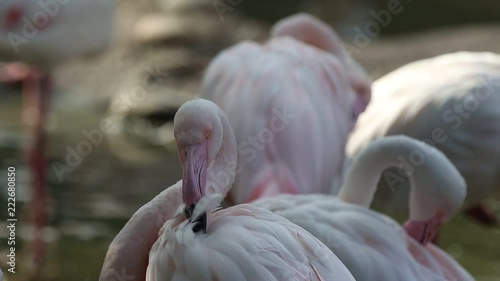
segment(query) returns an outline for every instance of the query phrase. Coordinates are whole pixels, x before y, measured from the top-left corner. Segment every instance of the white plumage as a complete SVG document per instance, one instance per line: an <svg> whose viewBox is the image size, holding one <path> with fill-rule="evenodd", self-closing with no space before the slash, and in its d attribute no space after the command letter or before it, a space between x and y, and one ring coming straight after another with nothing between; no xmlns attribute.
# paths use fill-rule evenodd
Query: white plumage
<svg viewBox="0 0 500 281"><path fill-rule="evenodd" d="M458 263L434 245L423 246L408 236L402 227L392 219L384 215L363 207L347 203L333 196L313 194L299 196L284 195L258 200L252 204L268 209L302 227L326 244L346 266L358 281L433 281L442 280L457 281L474 280ZM445 267L441 266L442 263L450 264Z"/></svg>
<svg viewBox="0 0 500 281"><path fill-rule="evenodd" d="M306 231L282 217L260 208L248 204L244 204L213 212L209 209L207 233L194 233L193 228L196 223L189 222L181 212L173 219L167 222L160 233L160 238L152 248L146 281L184 280L201 281L241 281L336 280L354 280L352 276L338 259L326 246Z"/></svg>
<svg viewBox="0 0 500 281"><path fill-rule="evenodd" d="M372 99L366 111L361 115L348 143L347 154L351 158L364 148L370 141L384 136L402 134L425 141L442 151L452 162L464 177L468 186L468 196L466 201L468 205L479 203L484 198L500 192L500 56L490 53L457 52L411 63L390 73L374 82ZM407 192L398 192L398 206L406 206ZM386 193L386 197L395 195Z"/></svg>

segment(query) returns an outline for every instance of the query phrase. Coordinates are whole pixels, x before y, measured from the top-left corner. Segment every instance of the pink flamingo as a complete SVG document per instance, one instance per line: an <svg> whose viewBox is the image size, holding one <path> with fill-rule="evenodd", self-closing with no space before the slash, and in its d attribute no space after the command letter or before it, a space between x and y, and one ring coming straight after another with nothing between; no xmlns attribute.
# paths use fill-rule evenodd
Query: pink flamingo
<svg viewBox="0 0 500 281"><path fill-rule="evenodd" d="M27 153L27 158L33 177L33 197L32 201L33 219L35 232L33 245L34 249L35 264L40 268L44 254L42 238L42 229L46 222L46 162L44 150L46 142L46 136L44 132L52 89L52 80L48 71L62 60L82 54L100 50L108 46L112 27L114 0L104 1L97 0L64 2L58 1L45 1L25 0L19 1L7 0L0 2L0 61L20 61L24 63L0 64L0 82L23 82L23 120L34 127L34 137L33 142Z"/></svg>
<svg viewBox="0 0 500 281"><path fill-rule="evenodd" d="M411 63L396 70L377 80L373 88L373 99L366 111L361 116L350 138L346 152L351 158L372 140L389 135L402 134L425 141L444 152L465 178L469 190L465 205L467 214L488 225L498 225L498 218L480 202L488 196L500 193L500 78L500 56L490 53L457 52ZM404 202L402 197L396 197L398 203Z"/></svg>
<svg viewBox="0 0 500 281"><path fill-rule="evenodd" d="M217 207L232 185L236 171L237 151L235 137L226 114L212 102L201 99L188 102L181 106L174 119L174 132L183 173L183 180L170 187L137 212L113 241L107 254L100 280L114 280L115 272L124 272L137 280L153 281L158 280L305 280L354 280L348 270L327 247L301 228L285 219L266 210L247 204L221 209ZM147 271L143 265L149 263ZM151 247L151 240L157 241ZM146 253L151 249L149 259Z"/></svg>
<svg viewBox="0 0 500 281"><path fill-rule="evenodd" d="M328 246L347 267L358 281L394 281L405 280L412 281L435 280L464 281L474 280L456 261L430 242L437 233L441 224L447 221L462 204L466 195L465 182L457 170L441 152L421 142L402 136L393 136L379 139L369 144L354 160L338 197L320 194L298 195L281 195L252 202L256 206L266 208L286 218L304 228ZM410 176L411 188L410 203L410 220L402 227L389 217L369 209L380 176L387 168L398 165L400 156L406 157L417 152L425 158Z"/></svg>
<svg viewBox="0 0 500 281"><path fill-rule="evenodd" d="M359 115L366 109L371 97L371 81L363 68L354 60L343 46L343 42L331 27L317 18L307 13L299 13L285 18L275 23L271 30L271 37L277 37L290 36L298 40L335 55L341 62L348 74L352 89L354 89L356 96L354 107L353 117L351 125L353 127Z"/></svg>
<svg viewBox="0 0 500 281"><path fill-rule="evenodd" d="M231 200L237 203L248 202L254 199L285 193L330 193L340 185L344 171L344 152L348 134L359 113L363 110L369 98L370 82L357 63L349 63L348 56L333 30L312 16L298 15L277 23L273 30L274 37L262 45L252 42L239 43L218 55L209 66L202 84L202 97L212 100L228 114L238 142L239 160L235 186L231 192ZM310 37L296 39L292 37L306 32Z"/></svg>

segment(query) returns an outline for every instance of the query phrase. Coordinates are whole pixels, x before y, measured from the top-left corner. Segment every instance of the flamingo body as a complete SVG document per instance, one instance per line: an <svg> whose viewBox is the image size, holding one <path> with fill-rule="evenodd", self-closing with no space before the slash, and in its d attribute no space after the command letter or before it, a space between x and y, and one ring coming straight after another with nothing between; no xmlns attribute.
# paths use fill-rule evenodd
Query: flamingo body
<svg viewBox="0 0 500 281"><path fill-rule="evenodd" d="M305 230L282 217L252 205L244 204L216 211L208 215L209 224L205 233L193 231L194 224L186 219L182 213L165 224L159 239L152 248L146 281L189 280L197 281L210 280L228 281L261 280L354 280L349 272L332 252L323 244Z"/></svg>
<svg viewBox="0 0 500 281"><path fill-rule="evenodd" d="M353 106L355 95L341 63L335 56L289 37L273 38L263 45L251 42L244 42L224 51L216 57L208 68L202 88L202 96L215 102L228 114L236 136L240 155L235 186L231 192L232 199L237 203L250 201L251 199L283 193L306 193L310 192L327 193L331 192L333 181L339 182L344 168L344 149L353 112Z"/></svg>
<svg viewBox="0 0 500 281"><path fill-rule="evenodd" d="M280 195L275 197L261 199L253 202L256 206L264 208L284 217L305 229L328 246L346 266L357 281L397 281L452 280L457 281L474 280L459 264L447 255L432 245L423 246L408 236L402 227L389 217L366 208L344 202L336 197L327 195L310 194L301 196L287 195Z"/></svg>
<svg viewBox="0 0 500 281"><path fill-rule="evenodd" d="M202 84L202 96L217 103L228 115L236 136L240 155L235 185L230 194L233 201L239 203L283 193L299 194L304 193L330 193L341 185L346 166L343 153L348 135L358 116L365 108L370 98L370 81L362 68L349 56L340 39L331 27L310 15L301 13L286 18L276 23L271 30L271 37L266 43L243 42L224 51L215 58L208 68Z"/></svg>
<svg viewBox="0 0 500 281"><path fill-rule="evenodd" d="M63 1L8 0L0 2L0 61L20 61L32 65L36 65L45 68L54 66L57 62L86 53L99 51L107 47L110 43L113 27L115 4L113 0Z"/></svg>
<svg viewBox="0 0 500 281"><path fill-rule="evenodd" d="M361 115L348 143L347 150L348 157L353 157L371 141L384 136L402 134L425 141L442 151L451 161L465 178L468 188L467 205L477 204L486 197L499 193L500 188L500 56L490 53L457 52L411 63L392 72L374 82L372 100L366 111ZM396 203L397 207L408 206L404 202L407 192L399 192Z"/></svg>

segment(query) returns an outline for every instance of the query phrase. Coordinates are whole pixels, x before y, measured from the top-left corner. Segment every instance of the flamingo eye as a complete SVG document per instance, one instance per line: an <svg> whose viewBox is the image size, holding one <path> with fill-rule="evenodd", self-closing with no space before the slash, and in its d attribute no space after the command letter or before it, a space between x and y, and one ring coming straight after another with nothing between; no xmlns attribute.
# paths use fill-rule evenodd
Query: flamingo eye
<svg viewBox="0 0 500 281"><path fill-rule="evenodd" d="M211 135L211 131L208 131L206 134L206 138L209 139Z"/></svg>

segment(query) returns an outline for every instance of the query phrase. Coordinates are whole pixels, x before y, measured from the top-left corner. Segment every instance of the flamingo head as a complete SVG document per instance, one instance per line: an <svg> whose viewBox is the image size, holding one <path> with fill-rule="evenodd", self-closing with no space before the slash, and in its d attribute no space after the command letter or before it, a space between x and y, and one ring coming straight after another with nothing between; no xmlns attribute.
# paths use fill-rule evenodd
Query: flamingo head
<svg viewBox="0 0 500 281"><path fill-rule="evenodd" d="M222 147L223 140L222 136L223 130L218 107L208 100L199 99L188 102L180 107L174 118L174 134L178 150L179 159L181 163L183 174L182 188L183 200L186 207L186 214L189 218L196 205L207 193L207 176L210 172L211 166Z"/></svg>
<svg viewBox="0 0 500 281"><path fill-rule="evenodd" d="M453 173L442 174L447 176L458 183L446 187L440 184L439 193L435 193L429 189L424 192L416 192L413 190L418 189L418 185L412 187L413 196L410 196L410 217L403 227L408 235L424 246L433 241L439 233L441 226L453 217L463 204L466 194L466 187L465 182L460 175L454 177ZM426 192L430 194L424 195L417 194Z"/></svg>
<svg viewBox="0 0 500 281"><path fill-rule="evenodd" d="M439 170L436 166L429 168L443 173L431 175L427 178L415 179L412 184L412 188L410 198L410 217L403 227L408 235L424 246L433 241L439 233L441 226L452 218L457 211L462 207L466 196L466 184L464 179L456 169L448 160L446 163L442 162ZM422 184L432 187L425 190ZM436 184L430 184L430 181L435 181ZM426 169L422 167L416 167L416 169ZM439 151L439 155L445 156ZM438 150L432 148L433 152Z"/></svg>
<svg viewBox="0 0 500 281"><path fill-rule="evenodd" d="M467 185L463 177L457 169L442 152L431 146L426 145L421 148L412 150L413 155L422 155L422 162L415 162L416 157L411 159L415 165L412 173L415 173L416 177L410 179L411 188L410 195L410 219L404 224L404 228L408 234L423 245L425 245L433 240L437 235L442 224L446 222L453 217L458 210L463 206L467 193Z"/></svg>
<svg viewBox="0 0 500 281"><path fill-rule="evenodd" d="M441 226L446 220L444 216L440 213L434 216L430 219L422 221L410 220L404 224L404 228L408 235L423 245L426 245L431 242L436 238L439 233Z"/></svg>

